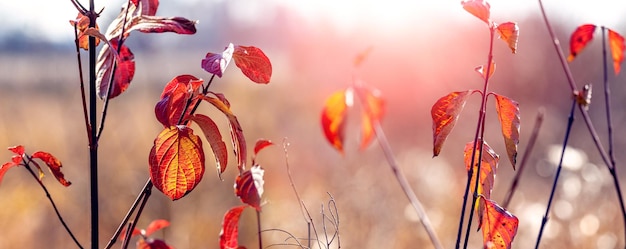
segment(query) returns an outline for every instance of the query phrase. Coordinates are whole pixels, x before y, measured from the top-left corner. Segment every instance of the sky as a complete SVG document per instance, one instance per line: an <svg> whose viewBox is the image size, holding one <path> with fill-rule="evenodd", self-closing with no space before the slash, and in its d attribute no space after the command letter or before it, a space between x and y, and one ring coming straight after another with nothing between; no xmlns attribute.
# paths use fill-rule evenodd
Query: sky
<svg viewBox="0 0 626 249"><path fill-rule="evenodd" d="M457 19L463 11L452 11L460 5L460 0L415 1L399 0L299 0L182 0L172 1L162 0L160 14L164 15L178 12L164 6L178 6L182 8L192 9L196 6L209 6L213 4L227 4L228 15L236 21L253 24L267 20L277 8L284 8L308 22L314 24L318 22L332 23L337 30L348 30L364 23L371 26L400 31L405 28L402 24L421 17L445 14ZM59 42L73 39L68 21L77 15L70 0L60 1L39 0L21 1L2 0L0 6L0 39L10 31L24 30L28 36L38 37L54 42ZM544 4L551 18L570 18L611 27L623 22L626 15L626 1L604 0L571 0L567 1L553 0L545 0ZM525 0L490 0L492 15L503 14L516 16L539 12L538 2ZM115 12L123 4L123 0L108 0L105 11ZM101 3L106 1L96 1Z"/></svg>

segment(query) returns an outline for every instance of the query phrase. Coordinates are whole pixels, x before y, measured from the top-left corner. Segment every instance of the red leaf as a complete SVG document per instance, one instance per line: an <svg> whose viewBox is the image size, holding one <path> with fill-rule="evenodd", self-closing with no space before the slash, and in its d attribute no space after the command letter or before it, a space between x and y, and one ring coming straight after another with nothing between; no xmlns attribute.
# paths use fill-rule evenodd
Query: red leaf
<svg viewBox="0 0 626 249"><path fill-rule="evenodd" d="M483 21L489 25L490 25L490 5L484 0L466 0L461 2L461 5L462 3L464 9L470 13Z"/></svg>
<svg viewBox="0 0 626 249"><path fill-rule="evenodd" d="M170 224L170 222L166 220L160 219L159 219L151 222L145 230L145 236L149 236L154 232L169 226Z"/></svg>
<svg viewBox="0 0 626 249"><path fill-rule="evenodd" d="M330 95L330 96L326 101L322 112L321 119L322 127L326 138L339 152L343 154L343 146L345 125L345 121L348 107L351 107L353 103L353 90L350 88L344 90L338 91Z"/></svg>
<svg viewBox="0 0 626 249"><path fill-rule="evenodd" d="M8 170L9 169L15 166L19 166L19 164L15 163L14 160L13 161L4 163L4 164L0 166L0 182L1 184L4 175Z"/></svg>
<svg viewBox="0 0 626 249"><path fill-rule="evenodd" d="M181 124L189 119L189 116L193 108L200 99L195 95L199 90L203 83L203 81L191 75L179 75L174 78L165 86L161 96L161 100L155 105L155 112L157 119L166 127L177 125L180 119L185 106L190 98L193 98L188 107L185 116L182 120Z"/></svg>
<svg viewBox="0 0 626 249"><path fill-rule="evenodd" d="M226 115L229 121L229 125L233 147L235 150L234 152L237 157L238 161L238 169L241 174L245 169L247 150L245 139L243 134L243 130L235 115L231 112L229 104L226 98L221 94L216 94L212 93L216 96L214 97L202 95L201 98L215 106L219 110Z"/></svg>
<svg viewBox="0 0 626 249"><path fill-rule="evenodd" d="M475 71L479 73L483 79L490 78L494 73L496 69L496 65L495 60L492 59L491 61L491 65L489 69L489 74L487 74L487 68L482 65L479 66L475 68Z"/></svg>
<svg viewBox="0 0 626 249"><path fill-rule="evenodd" d="M234 46L231 42L228 47L220 54L216 54L210 52L206 54L205 59L203 59L201 63L201 67L206 71L212 74L214 74L221 78L228 65L233 57Z"/></svg>
<svg viewBox="0 0 626 249"><path fill-rule="evenodd" d="M501 126L503 136L508 156L513 167L515 169L517 153L517 148L519 143L520 123L520 115L519 104L515 101L507 97L496 94L493 95L496 97L496 108Z"/></svg>
<svg viewBox="0 0 626 249"><path fill-rule="evenodd" d="M459 115L463 109L468 97L472 90L460 92L453 92L439 99L433 106L431 110L431 114L433 122L433 137L434 143L433 152L433 156L438 156L447 137L454 127L458 119Z"/></svg>
<svg viewBox="0 0 626 249"><path fill-rule="evenodd" d="M170 17L144 16L139 16L136 22L133 23L132 27L125 32L129 32L135 30L146 33L156 33L173 32L179 34L196 34L196 29L195 25L198 21L192 21L182 17Z"/></svg>
<svg viewBox="0 0 626 249"><path fill-rule="evenodd" d="M375 124L380 122L384 113L385 102L381 95L380 90L372 88L359 87L363 101L364 105L362 119L362 126L361 133L362 135L360 149L363 150L370 144L375 134L374 127Z"/></svg>
<svg viewBox="0 0 626 249"><path fill-rule="evenodd" d="M152 16L156 15L159 3L159 0L131 0L132 3L129 7L127 12L127 4L123 4L123 6L117 17L113 20L111 22L106 31L106 36L110 39L119 38L123 28L124 22L127 26L124 28L125 32L123 36L125 38L129 35L133 25L135 25L141 16ZM126 16L126 21L123 20Z"/></svg>
<svg viewBox="0 0 626 249"><path fill-rule="evenodd" d="M49 153L41 151L39 151L32 154L32 159L37 158L41 160L48 166L50 171L55 177L63 186L67 187L71 185L71 182L67 181L64 177L64 175L61 171L62 163L55 157Z"/></svg>
<svg viewBox="0 0 626 249"><path fill-rule="evenodd" d="M131 0L131 1L134 5L135 6L141 6L137 14L139 15L143 15L152 16L156 14L159 5L159 1L157 0Z"/></svg>
<svg viewBox="0 0 626 249"><path fill-rule="evenodd" d="M84 36L83 33L87 30L89 29L89 25L90 21L88 17L83 15L84 14L79 13L75 20L70 20L70 24L73 26L76 26L77 33L77 37L79 37L79 47L85 50L89 50L88 39L89 41L89 36ZM100 42L100 38L96 38L96 46L98 46ZM97 24L96 23L96 30L100 30Z"/></svg>
<svg viewBox="0 0 626 249"><path fill-rule="evenodd" d="M225 215L222 224L222 228L220 232L219 239L220 249L238 249L238 240L237 242L238 234L238 226L239 226L238 222L242 212L246 208L246 204L241 206L238 206L230 209Z"/></svg>
<svg viewBox="0 0 626 249"><path fill-rule="evenodd" d="M274 144L272 143L274 142L269 141L271 140L260 139L256 141L254 149L254 153L255 155L259 153L258 152L267 147Z"/></svg>
<svg viewBox="0 0 626 249"><path fill-rule="evenodd" d="M235 47L233 55L233 59L235 62L237 67L240 68L244 75L254 82L258 83L265 84L269 83L271 76L272 72L272 68L271 63L267 56L263 52L262 50L253 46L241 46L239 45Z"/></svg>
<svg viewBox="0 0 626 249"><path fill-rule="evenodd" d="M111 99L116 97L126 90L130 84L134 76L135 68L134 55L126 45L122 44L116 69L113 84L110 95L107 97ZM111 52L108 45L105 44L101 50L98 59L96 67L97 73L97 80L96 84L98 96L103 100L106 96L113 68L113 64L115 61L115 54ZM112 45L114 50L117 50L118 44L117 38L109 40Z"/></svg>
<svg viewBox="0 0 626 249"><path fill-rule="evenodd" d="M136 248L139 249L174 249L163 241L163 240L148 238L146 239L141 239L137 241Z"/></svg>
<svg viewBox="0 0 626 249"><path fill-rule="evenodd" d="M263 187L264 183L263 174L264 176L264 171L259 165L255 165L250 168L252 169L245 171L242 175L237 176L235 184L235 193L244 203L248 204L259 211L261 210L260 201L262 195L264 191Z"/></svg>
<svg viewBox="0 0 626 249"><path fill-rule="evenodd" d="M500 39L506 42L509 47L514 54L516 53L518 40L519 30L517 23L511 22L507 22L505 23L499 24L497 27L498 34Z"/></svg>
<svg viewBox="0 0 626 249"><path fill-rule="evenodd" d="M608 29L609 44L610 44L611 51L615 73L615 75L618 75L620 71L621 64L624 59L624 53L626 49L625 40L623 36L622 36L618 33L610 29Z"/></svg>
<svg viewBox="0 0 626 249"><path fill-rule="evenodd" d="M173 200L180 199L192 191L202 179L205 167L204 155L200 138L194 134L190 128L185 126L171 126L163 130L156 138L149 157L150 175L152 181L155 187Z"/></svg>
<svg viewBox="0 0 626 249"><path fill-rule="evenodd" d="M596 25L589 24L585 24L580 26L572 33L570 41L570 54L567 59L569 62L573 61L576 56L581 52L592 39L596 28Z"/></svg>
<svg viewBox="0 0 626 249"><path fill-rule="evenodd" d="M484 214L482 218L482 226L478 229L482 228L483 232L483 238L484 248L510 249L513 240L516 235L519 222L517 217L505 210L496 203L491 200L487 199L483 196L479 196L479 200L484 208Z"/></svg>
<svg viewBox="0 0 626 249"><path fill-rule="evenodd" d="M16 146L10 147L7 149L17 155L22 156L25 154L25 150L23 146L22 145L18 145Z"/></svg>
<svg viewBox="0 0 626 249"><path fill-rule="evenodd" d="M211 147L216 160L216 164L218 175L222 180L221 175L225 170L227 166L228 158L228 154L226 144L223 140L220 132L217 126L213 120L207 116L200 114L196 114L190 119L195 122L196 122L203 132L207 140Z"/></svg>

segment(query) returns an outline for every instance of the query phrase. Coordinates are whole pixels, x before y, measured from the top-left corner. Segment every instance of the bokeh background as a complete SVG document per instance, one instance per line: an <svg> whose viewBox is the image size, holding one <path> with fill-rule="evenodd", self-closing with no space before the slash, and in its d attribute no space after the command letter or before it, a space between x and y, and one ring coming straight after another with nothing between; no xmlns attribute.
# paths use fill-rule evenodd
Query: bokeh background
<svg viewBox="0 0 626 249"><path fill-rule="evenodd" d="M249 146L259 137L277 142L256 158L265 169L265 203L261 217L263 229L284 229L305 241L308 229L288 179L282 141L288 141L288 161L295 185L312 216L320 238L324 240L322 214L329 215L328 202L333 197L338 210L340 243L342 248L433 248L375 143L364 151L357 151L358 116L348 125L346 153L342 156L325 141L320 127L320 114L325 98L357 78L381 90L387 103L387 111L382 124L395 155L424 206L446 248L454 247L466 177L462 149L473 137L480 98L472 96L439 157L433 159L430 108L437 99L451 91L481 88L481 80L473 69L487 61L488 32L484 24L463 10L459 1L380 1L196 0L161 1L159 16L182 16L199 21L197 34L191 36L133 33L127 43L135 55L137 70L129 90L112 101L100 146L100 247L105 245L148 177L147 159L153 140L161 128L152 111L163 86L177 74L190 74L207 79L211 77L199 67L206 52L219 52L230 43L261 47L272 61L274 71L270 85L256 85L245 78L233 64L211 89L226 94L242 124ZM0 146L24 145L28 152L46 150L61 158L65 175L73 184L65 189L49 174L43 180L72 230L85 247L89 242L88 148L81 109L79 83L70 20L77 15L69 1L0 1ZM545 109L545 119L538 140L509 210L521 220L513 248L531 248L535 243L552 185L572 97L535 1L492 0L492 19L497 22L516 21L521 29L517 54L512 54L505 44L497 40L494 51L497 68L489 89L519 101L522 117L520 155L525 151L536 114ZM616 248L624 246L624 227L611 178L578 114L541 248ZM241 204L233 192L234 166L231 162L222 182L212 170L214 159L209 154L204 179L192 193L174 203L155 190L138 226L143 228L154 219L169 219L171 226L154 234L177 248L216 248L222 217L229 208ZM15 168L6 174L0 187L0 248L75 248L41 190L25 169ZM626 2L599 1L544 1L565 53L571 32L584 22L604 25L626 35ZM578 84L594 83L594 93L590 112L602 140L606 141L606 124L603 103L601 41L597 38L570 64ZM626 161L624 97L626 92L623 74L615 76L609 63L615 137L615 153L620 181L626 181L621 164ZM502 158L492 198L501 203L515 173L507 161L493 104L489 102L486 140ZM256 216L249 208L240 221L240 244L256 248ZM98 24L105 29L124 1L96 1L98 8L105 7ZM292 242L284 232L264 232L264 246ZM353 67L354 56L371 48L369 55L360 68ZM481 248L481 232L471 234L470 248ZM221 114L205 106L198 111L217 117ZM0 151L0 158L11 159L9 151ZM227 133L226 119L220 126Z"/></svg>

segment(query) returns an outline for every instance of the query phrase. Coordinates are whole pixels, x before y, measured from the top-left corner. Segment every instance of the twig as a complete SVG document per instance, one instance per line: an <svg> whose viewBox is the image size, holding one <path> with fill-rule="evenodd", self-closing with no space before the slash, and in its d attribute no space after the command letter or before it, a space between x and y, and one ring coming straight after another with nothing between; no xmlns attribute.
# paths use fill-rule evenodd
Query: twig
<svg viewBox="0 0 626 249"><path fill-rule="evenodd" d="M150 197L152 188L145 188L144 197L141 203L133 221L129 223L128 231L132 231L134 230L137 223L149 198ZM130 240L130 239L127 238L121 249L125 249L128 248L128 244Z"/></svg>
<svg viewBox="0 0 626 249"><path fill-rule="evenodd" d="M90 134L91 132L91 128L89 123L89 119L87 111L86 97L85 93L84 80L82 66L82 62L80 52L79 40L78 36L77 23L74 24L75 41L75 45L77 57L77 62L79 74L80 88L81 96L81 100L85 125L88 139L89 139L89 144L91 144L92 143Z"/></svg>
<svg viewBox="0 0 626 249"><path fill-rule="evenodd" d="M263 249L262 243L261 228L261 224L260 211L258 210L256 210L257 224L258 237L259 249Z"/></svg>
<svg viewBox="0 0 626 249"><path fill-rule="evenodd" d="M553 183L552 189L550 195L546 209L541 225L537 239L535 249L539 248L540 241L542 237L543 232L548 220L548 216L553 199L556 192L557 183L559 178L562 167L563 160L567 145L574 119L575 108L577 103L576 100L573 100L571 110L569 116L565 135L562 147L562 151L560 157L559 162Z"/></svg>
<svg viewBox="0 0 626 249"><path fill-rule="evenodd" d="M96 112L97 114L96 89L96 38L90 35L88 39L89 45L89 89L89 107L90 127L91 127L89 140L90 178L90 194L91 246L92 249L97 249L99 246L99 211L98 178L98 147L97 136L95 126L97 122ZM96 26L97 13L95 11L95 5L94 0L89 0L89 9L88 16L90 21L89 26L91 28L95 28Z"/></svg>
<svg viewBox="0 0 626 249"><path fill-rule="evenodd" d="M542 107L537 114L532 132L521 160L516 173L514 177L507 193L504 200L502 205L506 210L517 188L519 181L524 170L528 159L533 149L537 139L544 117L545 112Z"/></svg>
<svg viewBox="0 0 626 249"><path fill-rule="evenodd" d="M152 189L153 185L153 184L150 179L148 179L142 190L135 200L131 206L131 207L125 216L107 245L106 244L105 249L110 249L115 243L121 232L125 226L139 204L141 202L146 198L146 192L147 192Z"/></svg>

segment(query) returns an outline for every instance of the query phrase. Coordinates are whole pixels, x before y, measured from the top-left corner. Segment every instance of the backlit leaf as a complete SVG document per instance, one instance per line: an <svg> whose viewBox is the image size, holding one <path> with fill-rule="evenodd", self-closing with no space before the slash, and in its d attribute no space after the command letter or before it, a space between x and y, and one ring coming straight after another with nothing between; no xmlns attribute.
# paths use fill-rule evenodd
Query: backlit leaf
<svg viewBox="0 0 626 249"><path fill-rule="evenodd" d="M515 169L517 153L517 148L519 143L520 123L520 115L519 104L515 101L507 97L497 94L493 94L496 98L496 109L498 114L498 118L500 122L503 136L508 156L513 167Z"/></svg>
<svg viewBox="0 0 626 249"><path fill-rule="evenodd" d="M472 91L468 90L469 91L456 92L452 92L438 100L431 108L431 114L433 122L433 138L434 142L433 153L433 157L438 156L447 137L454 127L458 119L459 115L463 109L468 97Z"/></svg>
<svg viewBox="0 0 626 249"><path fill-rule="evenodd" d="M131 1L135 6L139 6L137 15L143 15L152 16L156 14L159 5L159 1L157 0L131 0Z"/></svg>
<svg viewBox="0 0 626 249"><path fill-rule="evenodd" d="M22 145L18 145L16 146L10 147L7 149L17 155L22 156L25 154L25 149Z"/></svg>
<svg viewBox="0 0 626 249"><path fill-rule="evenodd" d="M228 154L226 144L223 140L220 132L217 126L213 120L209 117L201 114L196 114L190 119L197 123L202 130L207 140L211 147L216 160L216 166L218 173L218 175L222 180L221 175L227 167L228 158Z"/></svg>
<svg viewBox="0 0 626 249"><path fill-rule="evenodd" d="M166 220L162 219L159 219L152 221L145 230L144 234L145 236L149 236L154 232L169 226L170 224L170 222Z"/></svg>
<svg viewBox="0 0 626 249"><path fill-rule="evenodd" d="M168 17L146 16L139 16L133 24L131 28L129 28L127 32L135 30L146 33L156 33L173 32L179 34L196 34L196 26L197 21L192 21L182 17Z"/></svg>
<svg viewBox="0 0 626 249"><path fill-rule="evenodd" d="M174 78L165 86L161 96L161 100L155 105L155 113L157 120L163 124L166 127L177 125L180 119L181 124L189 119L189 116L194 106L200 99L195 95L199 90L203 83L203 81L191 75L179 75ZM182 120L181 119L182 113L191 97L193 98L189 104L185 116Z"/></svg>
<svg viewBox="0 0 626 249"><path fill-rule="evenodd" d="M465 0L460 3L462 4L464 9L470 13L483 21L487 24L490 25L490 5L484 0Z"/></svg>
<svg viewBox="0 0 626 249"><path fill-rule="evenodd" d="M261 197L264 191L263 187L264 183L263 174L264 176L264 171L259 165L255 165L251 167L251 169L246 171L242 174L236 177L235 188L235 193L243 202L260 211L261 209L260 203Z"/></svg>
<svg viewBox="0 0 626 249"><path fill-rule="evenodd" d="M85 50L89 50L89 46L88 42L89 36L84 36L83 33L87 30L89 29L89 25L90 21L88 17L80 13L79 13L75 20L70 20L70 24L73 26L76 26L77 32L77 37L79 37L79 47ZM98 46L101 38L96 38L96 46ZM99 31L99 28L97 24L96 25L95 29Z"/></svg>
<svg viewBox="0 0 626 249"><path fill-rule="evenodd" d="M260 48L252 46L243 46L237 45L234 50L233 57L237 67L240 68L244 75L254 82L258 83L265 84L269 83L272 73L272 66L270 61Z"/></svg>
<svg viewBox="0 0 626 249"><path fill-rule="evenodd" d="M9 147L8 150L16 154L12 156L11 161L7 162L0 166L0 182L1 184L4 175L8 170L9 169L16 166L19 166L22 162L24 156L25 150L23 146L21 145L16 145L18 146ZM40 172L40 176L41 174L41 170L39 170Z"/></svg>
<svg viewBox="0 0 626 249"><path fill-rule="evenodd" d="M207 53L205 57L201 63L201 67L206 71L216 75L221 78L228 65L233 57L233 53L235 50L234 46L231 42L228 47L220 54L211 53L211 52Z"/></svg>
<svg viewBox="0 0 626 249"><path fill-rule="evenodd" d="M43 161L48 167L50 171L55 177L63 186L67 187L71 185L71 182L67 181L64 177L64 175L61 171L62 164L57 158L50 154L51 153L40 151L38 151L32 154L32 159L37 158Z"/></svg>
<svg viewBox="0 0 626 249"><path fill-rule="evenodd" d="M274 144L272 143L274 142L269 141L271 140L260 139L256 141L254 149L254 153L255 155L259 153L258 152L267 147Z"/></svg>
<svg viewBox="0 0 626 249"><path fill-rule="evenodd" d="M183 197L193 190L201 180L205 169L205 164L204 155L200 138L194 134L191 128L184 126L172 126L166 128L159 134L155 140L149 156L150 176L155 187L174 201Z"/></svg>
<svg viewBox="0 0 626 249"><path fill-rule="evenodd" d="M489 198L493 188L499 161L499 157L491 147L484 141L482 149L482 159L480 173L478 193L488 198ZM469 171L471 166L472 154L473 150L475 154L474 157L473 174L470 185L473 193L479 161L480 145L480 139L475 151L473 148L473 141L466 144L464 151L464 160L467 172Z"/></svg>
<svg viewBox="0 0 626 249"><path fill-rule="evenodd" d="M128 88L134 76L135 68L134 55L126 45L122 44L119 55L112 88L109 97L111 99L117 97ZM106 96L113 68L113 64L115 63L115 54L109 49L109 45L105 44L99 54L96 67L97 73L96 89L98 96L103 100ZM113 45L113 49L117 51L118 39L111 39L109 44Z"/></svg>
<svg viewBox="0 0 626 249"><path fill-rule="evenodd" d="M353 102L353 90L349 87L348 89L335 92L326 100L321 117L321 123L326 138L339 152L343 154L343 147L345 126L347 111L348 108L352 106Z"/></svg>
<svg viewBox="0 0 626 249"><path fill-rule="evenodd" d="M225 215L223 219L222 228L219 235L219 239L220 249L238 249L238 233L239 219L243 210L248 206L243 204L242 206L238 206L230 209Z"/></svg>
<svg viewBox="0 0 626 249"><path fill-rule="evenodd" d="M618 75L620 71L622 61L624 60L624 53L626 49L625 41L623 36L622 36L618 33L610 29L608 29L609 45L610 43L611 52L613 60L615 75Z"/></svg>
<svg viewBox="0 0 626 249"><path fill-rule="evenodd" d="M123 28L124 29L125 31L123 38L126 38L130 33L131 28L137 21L142 16L152 16L156 15L159 3L159 0L131 0L132 5L129 5L125 2L122 6L121 10L116 18L112 20L106 31L106 35L108 39L119 38ZM126 24L125 29L123 27L124 23ZM124 20L126 16L126 22ZM129 7L127 12L127 7Z"/></svg>
<svg viewBox="0 0 626 249"><path fill-rule="evenodd" d="M1 184L4 175L9 169L15 166L19 166L19 164L14 162L16 161L14 160L12 160L12 161L4 163L4 164L0 166L0 182ZM16 156L12 157L15 158ZM20 156L19 158L21 158Z"/></svg>
<svg viewBox="0 0 626 249"><path fill-rule="evenodd" d="M495 60L492 59L491 62L491 66L489 69L489 73L487 76L487 71L488 69L482 65L479 66L475 68L475 71L479 73L483 79L490 78L494 73L496 69L496 65Z"/></svg>
<svg viewBox="0 0 626 249"><path fill-rule="evenodd" d="M573 61L576 56L581 52L592 39L596 28L596 25L589 24L585 24L578 27L572 34L570 40L570 54L567 59L569 62Z"/></svg>
<svg viewBox="0 0 626 249"><path fill-rule="evenodd" d="M512 242L516 235L519 222L517 217L505 210L492 200L487 199L483 196L479 196L479 200L484 208L484 214L482 218L482 226L478 229L482 229L483 233L483 240L484 248L506 249L510 249Z"/></svg>
<svg viewBox="0 0 626 249"><path fill-rule="evenodd" d="M145 238L147 239L141 239L137 241L136 246L137 249L174 249L165 242L163 240L150 238Z"/></svg>
<svg viewBox="0 0 626 249"><path fill-rule="evenodd" d="M360 150L367 148L371 142L375 134L374 125L380 122L384 114L385 102L381 95L380 91L378 89L362 87L358 89L361 93L362 101L365 106L363 108L362 120L361 135L362 135L361 139Z"/></svg>
<svg viewBox="0 0 626 249"><path fill-rule="evenodd" d="M513 53L516 53L519 33L519 28L517 24L518 23L511 22L508 22L497 25L497 29L498 33L501 40L505 41Z"/></svg>

